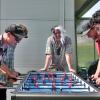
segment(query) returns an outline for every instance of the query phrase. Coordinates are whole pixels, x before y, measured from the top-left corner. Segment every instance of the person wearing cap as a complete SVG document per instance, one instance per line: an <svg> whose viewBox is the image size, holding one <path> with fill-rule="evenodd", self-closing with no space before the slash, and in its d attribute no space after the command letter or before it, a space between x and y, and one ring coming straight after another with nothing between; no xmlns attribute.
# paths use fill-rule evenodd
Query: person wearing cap
<svg viewBox="0 0 100 100"><path fill-rule="evenodd" d="M87 29L83 32L82 36L88 35L87 36L89 37L87 38L92 38L95 42L95 46L98 54L99 60L97 62L97 66L94 67L97 67L95 72L92 76L91 74L91 79L96 81L96 84L99 85L100 85L100 10L97 11L93 14L91 19L90 20L85 26L86 28L84 29Z"/></svg>
<svg viewBox="0 0 100 100"><path fill-rule="evenodd" d="M16 46L23 38L27 38L28 31L26 27L27 26L25 26L21 24L17 25L16 24L12 24L10 25L5 29L5 33L0 35L0 87L7 87L12 86L12 81L16 80L14 81L16 81L18 76L18 72L15 71L14 66L14 53ZM2 89L2 91L0 88L0 97L4 99L2 100L6 100L6 89Z"/></svg>
<svg viewBox="0 0 100 100"><path fill-rule="evenodd" d="M43 68L39 70L50 71L48 70L53 69L55 71L66 71L66 67L67 65L70 72L74 72L74 73L76 72L72 65L72 46L71 39L67 36L65 34L66 31L64 29L61 25L57 25L59 26L56 26L51 29L52 33L52 35L48 37L46 45L46 49L45 53L46 55L44 68Z"/></svg>

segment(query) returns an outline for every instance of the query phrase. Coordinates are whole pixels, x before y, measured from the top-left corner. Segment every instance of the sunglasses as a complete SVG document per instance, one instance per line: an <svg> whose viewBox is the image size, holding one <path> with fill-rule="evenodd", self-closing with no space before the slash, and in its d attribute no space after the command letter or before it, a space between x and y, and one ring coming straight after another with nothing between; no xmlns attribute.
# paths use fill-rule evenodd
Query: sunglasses
<svg viewBox="0 0 100 100"><path fill-rule="evenodd" d="M15 39L18 43L22 38L20 38L16 36Z"/></svg>
<svg viewBox="0 0 100 100"><path fill-rule="evenodd" d="M19 38L17 35L13 34L12 34L15 38L15 39L18 43L22 38Z"/></svg>

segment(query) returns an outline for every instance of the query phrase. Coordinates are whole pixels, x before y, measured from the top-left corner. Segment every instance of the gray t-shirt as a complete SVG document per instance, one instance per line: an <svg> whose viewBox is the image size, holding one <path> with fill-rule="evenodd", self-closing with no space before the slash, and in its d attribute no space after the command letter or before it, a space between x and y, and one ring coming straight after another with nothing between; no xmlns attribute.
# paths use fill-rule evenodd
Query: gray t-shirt
<svg viewBox="0 0 100 100"><path fill-rule="evenodd" d="M65 54L71 54L72 52L72 48L71 44L72 46L71 40L68 36L64 36L64 40L62 44L62 41L58 46L54 40L54 38L55 37L51 36L47 39L46 49L45 54L48 55L46 54L51 54L52 56L52 60L51 65L53 65L57 67L55 68L59 71L64 71L67 65L66 58L65 59Z"/></svg>

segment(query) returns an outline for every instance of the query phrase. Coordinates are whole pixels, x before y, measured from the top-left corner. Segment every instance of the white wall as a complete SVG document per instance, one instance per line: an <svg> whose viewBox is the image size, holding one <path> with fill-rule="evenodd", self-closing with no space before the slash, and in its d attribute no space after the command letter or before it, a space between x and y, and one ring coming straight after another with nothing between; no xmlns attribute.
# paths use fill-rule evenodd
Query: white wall
<svg viewBox="0 0 100 100"><path fill-rule="evenodd" d="M20 24L18 23L24 24L28 27L29 35L28 33L29 38L27 39L23 39L19 45L17 47L15 51L15 66L16 70L17 70L24 73L30 70L38 70L38 69L43 67L44 66L45 52L45 46L47 37L52 33L50 31L53 26L60 24L64 25L67 31L67 35L68 33L72 39L73 47L73 55L74 59L73 60L73 64L75 64L76 63L75 58L76 58L75 49L75 39L74 20L74 0L0 0L1 4L0 23L1 27L0 25L1 32L0 33L4 32L5 27L10 24L15 23Z"/></svg>

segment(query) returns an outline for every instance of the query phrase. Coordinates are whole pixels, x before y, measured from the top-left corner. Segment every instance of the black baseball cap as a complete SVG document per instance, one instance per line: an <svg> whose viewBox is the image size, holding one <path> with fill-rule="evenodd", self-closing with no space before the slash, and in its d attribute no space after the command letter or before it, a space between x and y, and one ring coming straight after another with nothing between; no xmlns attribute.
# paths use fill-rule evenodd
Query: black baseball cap
<svg viewBox="0 0 100 100"><path fill-rule="evenodd" d="M6 33L10 32L12 35L18 38L28 38L28 34L27 36L28 33L28 31L26 27L27 26L25 26L21 24L17 25L16 24L12 24L8 26L5 30Z"/></svg>

